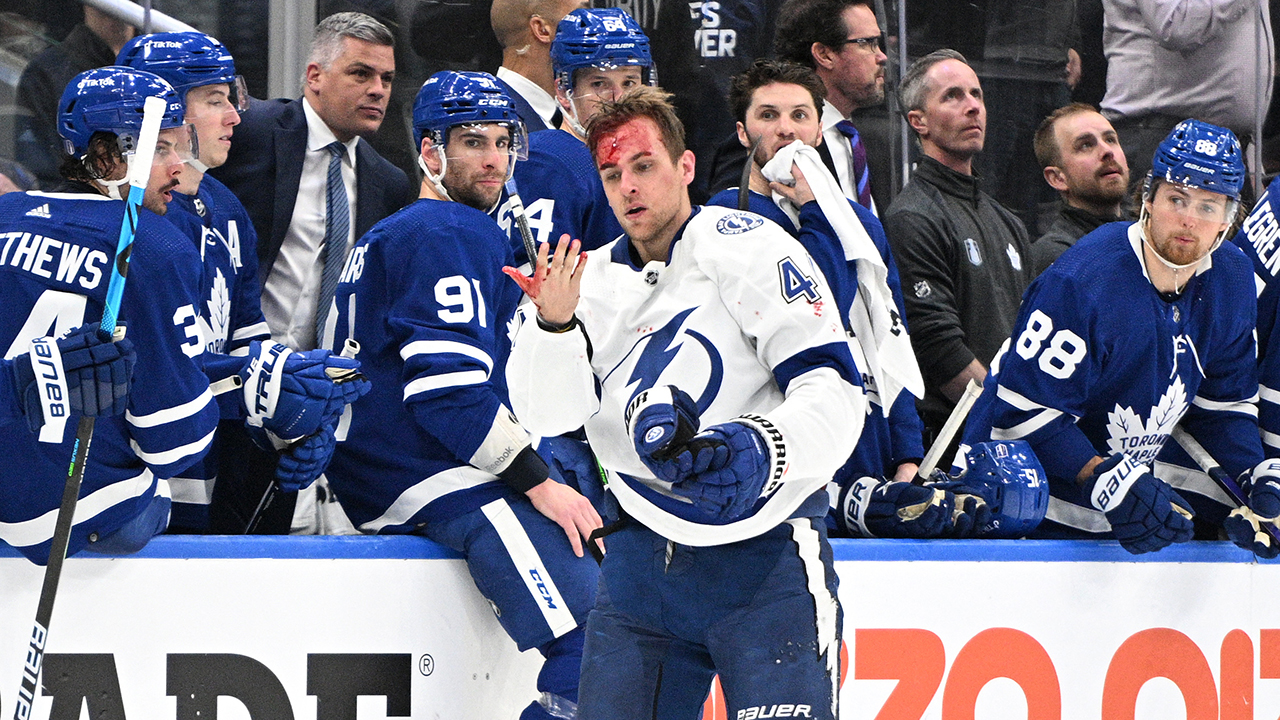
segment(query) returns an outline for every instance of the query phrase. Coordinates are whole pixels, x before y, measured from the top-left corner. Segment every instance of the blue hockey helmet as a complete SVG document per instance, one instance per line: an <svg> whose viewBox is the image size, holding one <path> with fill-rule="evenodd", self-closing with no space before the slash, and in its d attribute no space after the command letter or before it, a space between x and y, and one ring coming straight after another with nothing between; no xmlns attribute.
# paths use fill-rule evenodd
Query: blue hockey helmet
<svg viewBox="0 0 1280 720"><path fill-rule="evenodd" d="M1238 201L1246 174L1240 143L1230 130L1197 120L1189 119L1180 122L1158 146L1152 161L1152 177L1224 195Z"/></svg>
<svg viewBox="0 0 1280 720"><path fill-rule="evenodd" d="M642 68L642 81L653 86L656 82L649 40L637 22L623 10L616 8L601 9L578 9L565 16L559 23L550 50L553 71L560 87L565 90L571 89L574 71L590 67L606 69L628 66L636 66Z"/></svg>
<svg viewBox="0 0 1280 720"><path fill-rule="evenodd" d="M959 482L978 491L992 510L992 521L976 533L981 537L1004 538L1019 538L1034 530L1044 518L1049 500L1049 485L1044 469L1028 443L1024 440L980 442L968 449L965 455L967 467Z"/></svg>
<svg viewBox="0 0 1280 720"><path fill-rule="evenodd" d="M191 88L216 84L226 84L230 86L232 101L238 111L246 110L248 96L243 79L236 72L233 58L225 46L213 37L197 32L172 32L137 36L128 41L117 56L116 64L154 73L170 83L183 98Z"/></svg>
<svg viewBox="0 0 1280 720"><path fill-rule="evenodd" d="M461 71L440 71L430 77L423 85L418 93L413 106L413 124L418 145L424 137L432 137L436 144L441 145L446 141L448 130L457 126L496 123L512 129L512 143L514 150L517 142L523 143L524 131L514 103L492 76L483 72Z"/></svg>
<svg viewBox="0 0 1280 720"><path fill-rule="evenodd" d="M131 68L110 66L88 70L78 75L67 85L58 105L58 130L67 153L79 157L87 153L90 139L95 132L113 132L124 141L123 151L127 151L130 139L135 140L142 125L144 102L148 97L159 97L165 101L166 107L160 125L161 129L182 127L184 118L184 102L170 84L155 74Z"/></svg>

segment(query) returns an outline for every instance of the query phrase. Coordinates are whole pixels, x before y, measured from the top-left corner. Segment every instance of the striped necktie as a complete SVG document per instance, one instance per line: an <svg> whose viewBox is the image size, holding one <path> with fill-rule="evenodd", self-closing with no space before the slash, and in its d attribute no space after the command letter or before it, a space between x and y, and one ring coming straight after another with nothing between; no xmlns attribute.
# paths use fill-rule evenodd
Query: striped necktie
<svg viewBox="0 0 1280 720"><path fill-rule="evenodd" d="M865 147L861 140L859 132L849 120L842 120L836 124L836 129L849 140L852 160L852 176L856 178L857 198L858 203L868 209L872 209L872 199L869 180L869 171Z"/></svg>
<svg viewBox="0 0 1280 720"><path fill-rule="evenodd" d="M324 264L316 317L316 343L318 347L323 341L324 329L345 259L348 241L350 208L342 175L342 158L347 149L341 142L336 141L325 147L331 154L327 176L325 237L323 258Z"/></svg>

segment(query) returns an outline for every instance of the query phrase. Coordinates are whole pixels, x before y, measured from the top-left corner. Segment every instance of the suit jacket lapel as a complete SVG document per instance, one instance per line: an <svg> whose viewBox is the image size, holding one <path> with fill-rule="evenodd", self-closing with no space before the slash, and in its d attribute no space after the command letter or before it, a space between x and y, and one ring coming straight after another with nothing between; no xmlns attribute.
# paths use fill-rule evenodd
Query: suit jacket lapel
<svg viewBox="0 0 1280 720"><path fill-rule="evenodd" d="M280 119L274 131L275 162L277 174L273 207L272 236L274 247L279 248L283 242L292 218L306 151L308 133L305 115L300 98Z"/></svg>
<svg viewBox="0 0 1280 720"><path fill-rule="evenodd" d="M375 176L376 165L370 155L376 151L362 138L357 142L356 153L356 217L355 236L357 240L362 236L385 215L382 211L384 205L382 185Z"/></svg>

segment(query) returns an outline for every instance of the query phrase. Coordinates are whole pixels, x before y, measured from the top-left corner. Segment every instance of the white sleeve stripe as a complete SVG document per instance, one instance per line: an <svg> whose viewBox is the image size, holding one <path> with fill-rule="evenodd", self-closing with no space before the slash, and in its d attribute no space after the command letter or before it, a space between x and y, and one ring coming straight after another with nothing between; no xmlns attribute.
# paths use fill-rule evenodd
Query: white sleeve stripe
<svg viewBox="0 0 1280 720"><path fill-rule="evenodd" d="M1256 418L1258 413L1257 405L1258 395L1244 400L1223 402L1210 400L1197 396L1192 400L1192 405L1211 411L1220 412L1235 412L1249 415Z"/></svg>
<svg viewBox="0 0 1280 720"><path fill-rule="evenodd" d="M1263 430L1261 433L1262 440L1267 446L1280 448L1280 434L1273 433Z"/></svg>
<svg viewBox="0 0 1280 720"><path fill-rule="evenodd" d="M1000 385L997 389L997 397L1017 409L1027 412L1038 411L1027 420L1010 428L993 427L991 431L993 440L1010 440L1022 438L1042 428L1063 415L1062 411L1049 408L1034 402L1017 393Z"/></svg>
<svg viewBox="0 0 1280 720"><path fill-rule="evenodd" d="M134 451L147 465L166 465L174 463L186 457L198 454L206 449L211 442L215 432L211 432L199 440L161 452L153 453L144 452L138 445L136 441L130 441Z"/></svg>
<svg viewBox="0 0 1280 720"><path fill-rule="evenodd" d="M412 356L440 354L457 354L473 358L484 364L491 374L493 367L493 360L488 354L478 348L464 343L452 341L415 341L402 348L400 352L402 359L408 361Z"/></svg>
<svg viewBox="0 0 1280 720"><path fill-rule="evenodd" d="M79 499L72 522L78 524L90 519L118 504L140 496L156 481L150 470L144 470L141 474L109 484ZM12 523L0 522L0 539L15 547L27 547L37 545L52 537L58 509L54 508L38 517Z"/></svg>
<svg viewBox="0 0 1280 720"><path fill-rule="evenodd" d="M270 329L265 321L235 330L231 337L232 341L261 336L270 336Z"/></svg>
<svg viewBox="0 0 1280 720"><path fill-rule="evenodd" d="M150 428L185 419L196 415L202 411L209 403L213 402L213 395L207 387L195 398L185 403L141 416L134 415L130 412L126 412L126 421L135 428Z"/></svg>
<svg viewBox="0 0 1280 720"><path fill-rule="evenodd" d="M412 396L433 390L454 387L482 384L488 380L488 373L477 370L429 376L416 379L405 385L402 399L407 402Z"/></svg>
<svg viewBox="0 0 1280 720"><path fill-rule="evenodd" d="M1280 404L1280 391L1268 387L1264 385L1259 385L1259 394L1262 401L1274 404Z"/></svg>
<svg viewBox="0 0 1280 720"><path fill-rule="evenodd" d="M1048 504L1045 519L1090 533L1102 533L1110 531L1111 527L1104 513L1091 508L1087 508L1050 496Z"/></svg>

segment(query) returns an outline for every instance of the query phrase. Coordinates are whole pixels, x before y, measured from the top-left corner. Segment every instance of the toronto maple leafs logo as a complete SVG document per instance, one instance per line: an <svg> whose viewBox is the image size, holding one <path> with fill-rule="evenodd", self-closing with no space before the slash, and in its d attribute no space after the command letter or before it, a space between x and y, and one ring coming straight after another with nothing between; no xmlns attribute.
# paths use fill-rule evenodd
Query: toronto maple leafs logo
<svg viewBox="0 0 1280 720"><path fill-rule="evenodd" d="M203 315L199 319L200 329L203 335L207 339L206 350L215 353L224 354L227 341L230 322L229 316L231 303L227 283L222 271L218 268L210 293L210 298L206 303L208 309L207 318Z"/></svg>
<svg viewBox="0 0 1280 720"><path fill-rule="evenodd" d="M1181 377L1175 377L1155 406L1151 408L1150 415L1145 422L1131 407L1122 407L1117 403L1114 410L1108 413L1108 447L1111 453L1125 452L1135 463L1148 464L1155 459L1166 439L1189 407L1185 385Z"/></svg>

